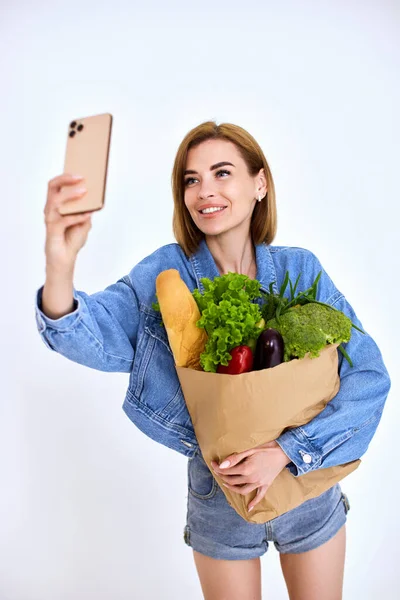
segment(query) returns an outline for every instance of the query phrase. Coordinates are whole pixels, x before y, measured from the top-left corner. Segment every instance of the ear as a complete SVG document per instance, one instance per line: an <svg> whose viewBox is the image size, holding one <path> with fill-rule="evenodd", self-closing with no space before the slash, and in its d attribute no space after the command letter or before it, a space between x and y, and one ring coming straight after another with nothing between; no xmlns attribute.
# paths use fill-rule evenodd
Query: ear
<svg viewBox="0 0 400 600"><path fill-rule="evenodd" d="M255 196L257 199L260 195L263 199L266 195L268 190L267 189L267 184L265 175L264 168L261 168L255 180L256 185Z"/></svg>

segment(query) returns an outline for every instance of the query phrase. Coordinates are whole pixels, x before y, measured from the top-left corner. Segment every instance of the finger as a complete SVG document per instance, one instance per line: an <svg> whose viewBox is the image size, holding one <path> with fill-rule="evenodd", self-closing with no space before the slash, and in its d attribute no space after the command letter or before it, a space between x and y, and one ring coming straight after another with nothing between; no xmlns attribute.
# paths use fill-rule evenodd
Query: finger
<svg viewBox="0 0 400 600"><path fill-rule="evenodd" d="M79 215L72 215L63 217L63 218L62 222L65 228L78 223L81 222L85 222L90 221L91 213L83 213Z"/></svg>
<svg viewBox="0 0 400 600"><path fill-rule="evenodd" d="M249 450L239 453L237 453L230 455L223 460L218 466L217 464L218 467L223 469L231 467L237 464L245 458L255 453L255 449L249 449Z"/></svg>
<svg viewBox="0 0 400 600"><path fill-rule="evenodd" d="M46 220L46 225L48 236L52 237L56 237L58 236L63 237L65 233L65 230L72 226L80 224L84 224L88 223L91 227L91 213L83 213L79 215L62 216L57 220L51 221L50 219Z"/></svg>
<svg viewBox="0 0 400 600"><path fill-rule="evenodd" d="M82 219L86 219L91 216L92 212L87 212L69 215L61 215L58 210L51 213L46 213L44 220L47 227L57 228L63 230L68 226L76 221L80 221Z"/></svg>
<svg viewBox="0 0 400 600"><path fill-rule="evenodd" d="M74 190L70 189L65 192L64 191L58 194L49 194L49 197L44 209L44 214L47 215L60 216L60 207L69 200L78 199L82 197L87 193L87 189L81 187Z"/></svg>
<svg viewBox="0 0 400 600"><path fill-rule="evenodd" d="M242 485L251 483L253 483L248 480L248 477L242 475L238 476L232 475L234 476L225 476L221 475L220 477L223 482L228 484L231 485Z"/></svg>
<svg viewBox="0 0 400 600"><path fill-rule="evenodd" d="M268 485L264 485L260 487L258 487L257 493L253 500L249 503L248 508L249 513L264 497L268 489Z"/></svg>
<svg viewBox="0 0 400 600"><path fill-rule="evenodd" d="M213 470L217 475L222 476L227 475L225 476L242 475L247 475L247 473L245 473L245 465L241 463L235 466L227 468L221 469L218 465L218 464L212 461L211 463Z"/></svg>
<svg viewBox="0 0 400 600"><path fill-rule="evenodd" d="M52 179L48 182L48 186L49 190L54 191L60 191L61 187L65 185L72 185L78 182L82 183L84 179L84 176L77 174L78 175L67 173L58 176Z"/></svg>
<svg viewBox="0 0 400 600"><path fill-rule="evenodd" d="M236 486L224 483L222 485L228 489L232 491L241 495L245 495L257 489L257 484L252 483L245 485L240 486Z"/></svg>
<svg viewBox="0 0 400 600"><path fill-rule="evenodd" d="M60 194L56 196L56 200L54 201L53 206L59 209L61 205L71 200L80 198L86 194L87 194L87 188L83 187L78 187L80 188L63 190Z"/></svg>

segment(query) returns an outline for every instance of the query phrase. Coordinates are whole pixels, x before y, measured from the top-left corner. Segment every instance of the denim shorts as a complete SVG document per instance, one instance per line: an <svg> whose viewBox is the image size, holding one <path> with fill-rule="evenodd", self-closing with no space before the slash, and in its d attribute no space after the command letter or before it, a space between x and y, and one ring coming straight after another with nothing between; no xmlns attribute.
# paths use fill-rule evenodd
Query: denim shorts
<svg viewBox="0 0 400 600"><path fill-rule="evenodd" d="M250 523L237 514L227 501L225 496L207 466L199 450L188 462L188 498L187 521L184 531L184 541L190 547L200 553L216 559L235 560L250 559L262 556L268 550L269 542L274 542L275 548L281 553L302 553L316 548L331 539L345 523L350 506L346 494L342 493L340 485L336 484L318 497L306 501L294 509L263 524Z"/></svg>

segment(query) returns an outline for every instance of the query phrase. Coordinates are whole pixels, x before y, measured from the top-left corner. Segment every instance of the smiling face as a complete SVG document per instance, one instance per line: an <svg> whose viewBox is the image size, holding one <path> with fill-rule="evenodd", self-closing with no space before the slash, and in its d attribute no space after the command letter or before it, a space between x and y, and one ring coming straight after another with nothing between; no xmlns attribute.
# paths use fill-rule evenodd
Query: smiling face
<svg viewBox="0 0 400 600"><path fill-rule="evenodd" d="M235 144L229 141L218 139L210 139L189 150L184 174L185 204L196 226L206 235L219 235L236 228L247 235L249 231L252 213L258 196L264 197L266 193L265 180L262 168L257 175L250 175L246 164Z"/></svg>

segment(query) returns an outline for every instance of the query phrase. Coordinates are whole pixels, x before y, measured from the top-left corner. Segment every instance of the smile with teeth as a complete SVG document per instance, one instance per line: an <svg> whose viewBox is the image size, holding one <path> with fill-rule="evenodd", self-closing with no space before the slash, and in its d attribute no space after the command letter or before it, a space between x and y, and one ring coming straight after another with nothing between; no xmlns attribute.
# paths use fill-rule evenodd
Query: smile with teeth
<svg viewBox="0 0 400 600"><path fill-rule="evenodd" d="M198 211L202 214L207 214L224 210L227 207L211 207Z"/></svg>

